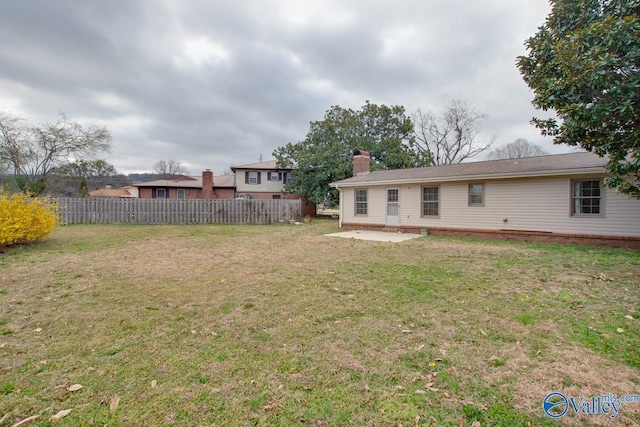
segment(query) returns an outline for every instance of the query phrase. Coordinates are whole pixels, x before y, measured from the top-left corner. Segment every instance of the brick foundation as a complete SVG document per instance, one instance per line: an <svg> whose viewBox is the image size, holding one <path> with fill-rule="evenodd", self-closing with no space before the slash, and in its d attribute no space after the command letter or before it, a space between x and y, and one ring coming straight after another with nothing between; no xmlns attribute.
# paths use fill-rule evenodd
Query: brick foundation
<svg viewBox="0 0 640 427"><path fill-rule="evenodd" d="M424 234L457 237L467 237L519 241L546 243L575 244L593 246L613 247L640 250L640 237L610 236L573 234L516 230L494 230L429 227L404 226L392 227L376 224L343 223L341 227L359 229Z"/></svg>

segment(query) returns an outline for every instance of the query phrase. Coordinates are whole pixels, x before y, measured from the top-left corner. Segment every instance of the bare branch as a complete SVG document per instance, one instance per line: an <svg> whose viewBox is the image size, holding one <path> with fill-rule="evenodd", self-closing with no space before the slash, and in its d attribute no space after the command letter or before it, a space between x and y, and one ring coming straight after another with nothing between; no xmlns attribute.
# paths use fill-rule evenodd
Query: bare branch
<svg viewBox="0 0 640 427"><path fill-rule="evenodd" d="M479 112L461 100L453 100L439 117L430 112L424 112L419 108L412 117L415 127L414 132L417 144L421 151L431 154L432 158L432 164L437 165L459 163L469 158L473 157L486 150L492 145L496 137L492 136L488 142L478 141L479 127L478 121L487 118L486 114Z"/></svg>
<svg viewBox="0 0 640 427"><path fill-rule="evenodd" d="M164 178L169 178L177 175L184 174L188 174L187 168L179 162L171 159L167 161L163 160L156 162L153 166L154 171L159 175Z"/></svg>
<svg viewBox="0 0 640 427"><path fill-rule="evenodd" d="M518 138L512 142L501 147L496 148L487 154L487 159L492 160L517 158L541 156L544 155L548 155L549 153L536 144L529 143L526 139Z"/></svg>
<svg viewBox="0 0 640 427"><path fill-rule="evenodd" d="M0 112L0 162L7 164L13 171L15 176L20 179L20 185L23 191L38 194L46 190L48 177L52 169L76 160L90 158L100 152L109 152L111 145L111 134L106 128L89 127L85 128L61 114L56 123L47 123L38 126L22 125L19 119Z"/></svg>

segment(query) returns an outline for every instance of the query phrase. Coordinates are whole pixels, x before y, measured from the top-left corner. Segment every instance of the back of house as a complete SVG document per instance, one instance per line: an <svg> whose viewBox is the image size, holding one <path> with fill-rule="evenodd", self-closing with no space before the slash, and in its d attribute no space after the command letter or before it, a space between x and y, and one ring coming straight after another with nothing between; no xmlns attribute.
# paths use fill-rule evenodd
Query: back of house
<svg viewBox="0 0 640 427"><path fill-rule="evenodd" d="M417 168L376 171L369 171L369 153L357 150L354 156L354 177L332 183L340 192L340 226L345 227L397 230L446 235L457 235L525 240L569 242L635 248L640 248L640 200L632 199L602 185L607 160L584 152L515 159L487 161Z"/></svg>

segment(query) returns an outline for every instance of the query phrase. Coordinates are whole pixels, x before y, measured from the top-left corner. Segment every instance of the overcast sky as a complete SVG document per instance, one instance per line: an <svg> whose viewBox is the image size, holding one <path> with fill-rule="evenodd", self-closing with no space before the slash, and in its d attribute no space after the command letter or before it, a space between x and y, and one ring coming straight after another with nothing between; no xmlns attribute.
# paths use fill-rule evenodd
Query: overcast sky
<svg viewBox="0 0 640 427"><path fill-rule="evenodd" d="M194 175L209 167L217 174L235 165L271 159L274 148L304 139L311 121L320 120L332 105L358 109L369 99L373 103L404 106L409 115L418 108L438 112L453 99L461 99L490 116L482 122L483 137L498 133L496 147L523 137L553 153L569 151L545 138L528 122L537 112L531 105L532 95L515 66L516 56L526 54L523 42L542 25L551 8L546 0L397 0L393 2L374 0L108 0L0 0L0 111L17 115L35 124L55 120L61 111L81 123L105 126L113 133L113 152L104 157L122 173L151 171L155 161L172 159L181 162Z"/></svg>

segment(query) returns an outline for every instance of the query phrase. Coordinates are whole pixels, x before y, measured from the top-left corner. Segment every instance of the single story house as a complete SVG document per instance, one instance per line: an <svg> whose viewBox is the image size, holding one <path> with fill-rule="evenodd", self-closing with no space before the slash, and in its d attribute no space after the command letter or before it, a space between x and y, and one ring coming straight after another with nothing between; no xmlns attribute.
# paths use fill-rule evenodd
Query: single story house
<svg viewBox="0 0 640 427"><path fill-rule="evenodd" d="M212 171L208 169L203 171L201 176L190 176L180 175L170 178L157 180L134 184L139 190L139 198L145 198L189 199L231 199L235 198L235 176L229 175L214 176Z"/></svg>
<svg viewBox="0 0 640 427"><path fill-rule="evenodd" d="M354 154L354 177L331 183L340 193L340 227L347 227L403 231L439 235L484 237L549 242L566 242L634 248L640 249L640 200L629 198L601 185L606 173L604 169L607 160L590 153L584 152L515 159L474 162L448 165L392 170L370 171L370 157L368 152L357 150Z"/></svg>

